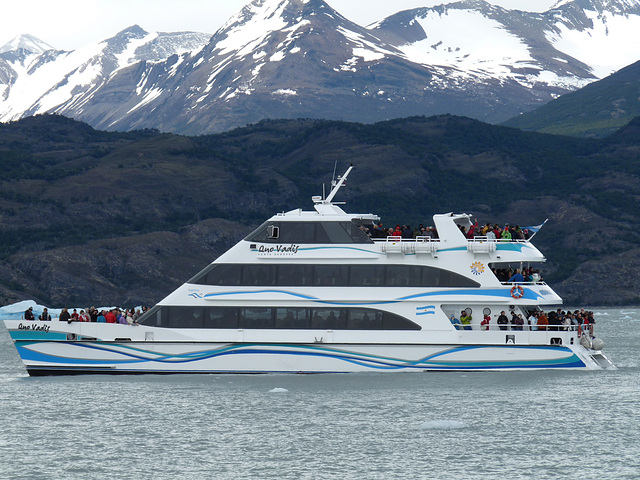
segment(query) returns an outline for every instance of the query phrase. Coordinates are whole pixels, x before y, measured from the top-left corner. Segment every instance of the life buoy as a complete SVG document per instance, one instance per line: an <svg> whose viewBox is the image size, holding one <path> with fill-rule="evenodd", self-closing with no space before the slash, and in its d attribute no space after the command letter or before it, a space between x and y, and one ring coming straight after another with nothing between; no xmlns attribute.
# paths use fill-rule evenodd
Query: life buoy
<svg viewBox="0 0 640 480"><path fill-rule="evenodd" d="M524 294L524 290L521 286L517 285L513 286L510 292L511 296L515 299L520 299Z"/></svg>

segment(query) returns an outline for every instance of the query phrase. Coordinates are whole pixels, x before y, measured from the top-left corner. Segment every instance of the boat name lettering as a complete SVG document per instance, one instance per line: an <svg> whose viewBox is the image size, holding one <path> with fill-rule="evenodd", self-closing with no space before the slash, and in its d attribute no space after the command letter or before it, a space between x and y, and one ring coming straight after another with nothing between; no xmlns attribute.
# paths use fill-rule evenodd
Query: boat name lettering
<svg viewBox="0 0 640 480"><path fill-rule="evenodd" d="M267 246L261 245L258 250L259 253L287 253L296 254L300 246L292 244L287 246L283 245L277 245L269 247Z"/></svg>
<svg viewBox="0 0 640 480"><path fill-rule="evenodd" d="M18 330L43 331L41 332L48 333L50 329L50 325L42 324L44 325L38 324L24 324L20 323L18 326Z"/></svg>

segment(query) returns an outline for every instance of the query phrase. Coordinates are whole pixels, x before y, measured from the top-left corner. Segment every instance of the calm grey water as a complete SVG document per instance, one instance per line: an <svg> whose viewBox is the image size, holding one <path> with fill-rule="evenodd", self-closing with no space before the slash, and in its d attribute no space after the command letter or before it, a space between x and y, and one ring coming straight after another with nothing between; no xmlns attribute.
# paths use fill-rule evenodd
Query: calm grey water
<svg viewBox="0 0 640 480"><path fill-rule="evenodd" d="M600 372L420 373L391 374L218 376L97 376L28 378L3 324L0 328L0 479L208 478L231 479L453 479L635 479L640 478L640 331L640 309L596 309L597 331L605 342L604 351L620 369Z"/></svg>

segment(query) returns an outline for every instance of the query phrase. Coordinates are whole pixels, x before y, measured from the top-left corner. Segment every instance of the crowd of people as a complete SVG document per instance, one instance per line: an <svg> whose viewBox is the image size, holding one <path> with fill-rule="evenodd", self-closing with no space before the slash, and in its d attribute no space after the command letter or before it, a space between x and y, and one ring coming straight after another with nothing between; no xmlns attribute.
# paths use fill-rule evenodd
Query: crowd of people
<svg viewBox="0 0 640 480"><path fill-rule="evenodd" d="M74 309L70 312L68 308L63 308L59 316L59 321L65 321L69 323L78 322L116 323L130 325L137 325L138 318L144 314L149 308L144 306L137 308L122 309L117 307L110 309L99 310L93 307L78 310ZM39 321L51 321L52 318L46 306L38 317ZM36 320L35 316L33 312L33 307L29 307L24 313L24 320Z"/></svg>
<svg viewBox="0 0 640 480"><path fill-rule="evenodd" d="M396 237L406 239L414 239L418 237L429 237L437 239L438 235L435 227L428 226L426 227L422 224L415 228L413 228L409 225L403 225L397 224L395 227L385 228L382 223L375 224L374 223L371 228L363 226L361 228L366 234L372 238L379 238Z"/></svg>
<svg viewBox="0 0 640 480"><path fill-rule="evenodd" d="M476 218L474 225L473 223L468 230L462 225L459 226L462 234L469 239L472 239L478 237L485 237L490 240L513 241L530 239L532 233L527 228L523 229L518 225L512 226L506 222L505 227L501 227L497 224L486 223L484 226L479 226Z"/></svg>
<svg viewBox="0 0 640 480"><path fill-rule="evenodd" d="M522 228L518 225L512 226L507 223L502 227L496 224L487 223L483 226L478 225L477 219L468 229L462 225L457 226L466 238L471 239L482 237L490 240L513 241L530 239L532 232L526 228ZM380 222L369 227L363 226L361 228L366 234L372 238L377 238L398 237L404 239L414 239L418 237L430 237L438 240L438 233L435 227L420 225L414 228L407 224L397 224L393 227L387 228Z"/></svg>
<svg viewBox="0 0 640 480"><path fill-rule="evenodd" d="M510 267L502 269L492 268L492 271L501 283L511 283L515 284L528 283L536 283L543 282L542 276L539 270L532 267L525 267L521 269L518 268L514 269Z"/></svg>
<svg viewBox="0 0 640 480"><path fill-rule="evenodd" d="M520 331L524 330L543 331L578 330L580 334L585 331L592 335L595 322L593 311L587 311L583 308L579 310L566 311L559 309L545 313L541 310L534 310L526 319L523 314L511 310L509 315L503 310L497 318L496 322L498 329ZM458 329L471 330L472 315L467 309L462 311L458 319L455 314L451 314L450 321ZM491 325L491 315L487 312L480 323L480 330L496 330Z"/></svg>

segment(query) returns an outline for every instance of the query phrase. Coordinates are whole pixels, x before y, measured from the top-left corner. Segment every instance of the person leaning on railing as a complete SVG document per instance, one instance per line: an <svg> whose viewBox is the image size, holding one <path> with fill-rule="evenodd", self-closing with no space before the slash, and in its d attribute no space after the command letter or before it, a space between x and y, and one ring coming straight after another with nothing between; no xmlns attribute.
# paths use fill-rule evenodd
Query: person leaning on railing
<svg viewBox="0 0 640 480"><path fill-rule="evenodd" d="M471 330L471 327L472 315L467 313L464 309L461 313L461 315L460 320L463 326L463 329L467 330Z"/></svg>

